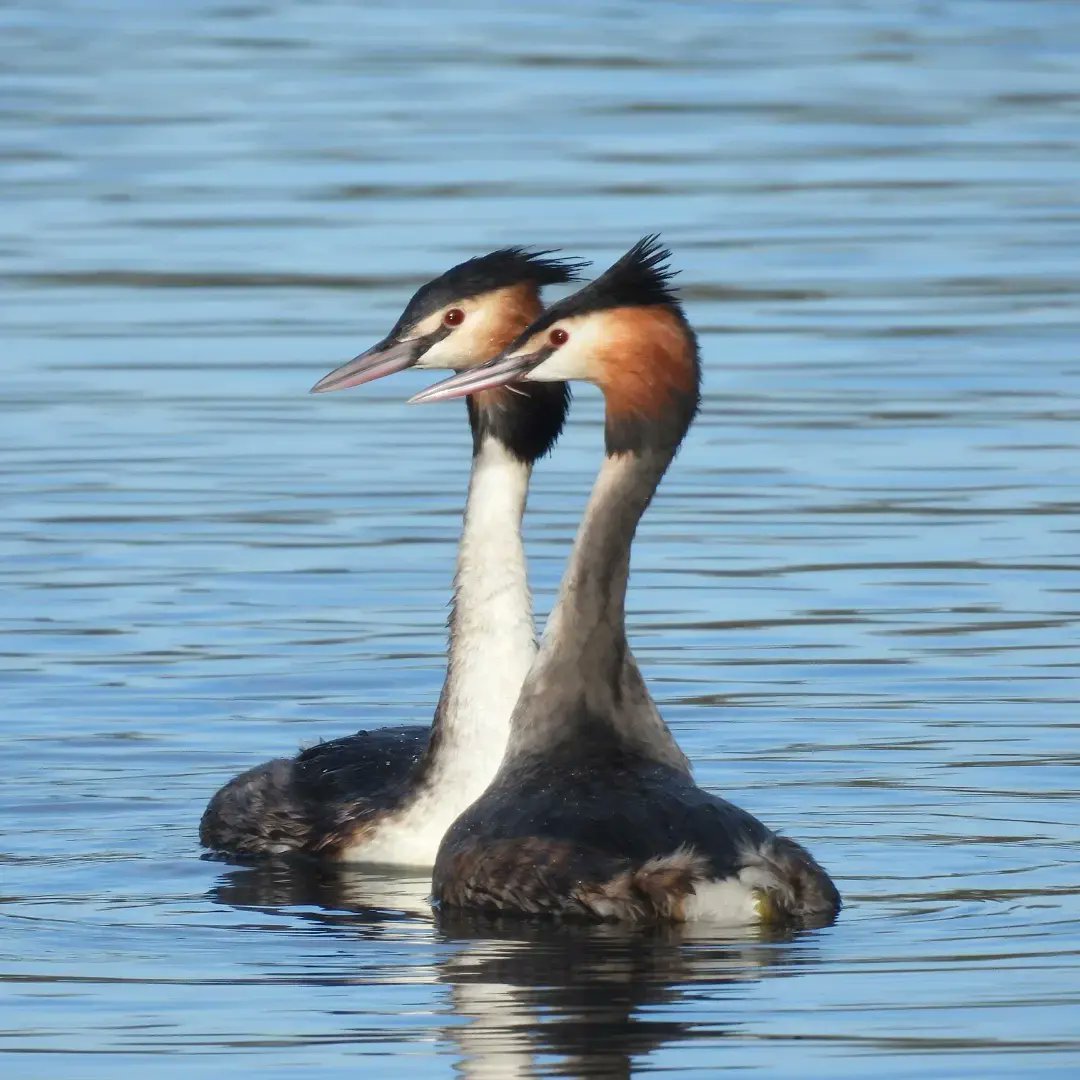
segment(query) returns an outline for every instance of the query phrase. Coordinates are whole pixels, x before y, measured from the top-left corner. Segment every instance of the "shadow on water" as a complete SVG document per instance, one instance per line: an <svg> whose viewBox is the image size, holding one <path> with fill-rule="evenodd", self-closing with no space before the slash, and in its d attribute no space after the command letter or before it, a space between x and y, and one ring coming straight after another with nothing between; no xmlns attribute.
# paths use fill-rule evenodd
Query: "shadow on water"
<svg viewBox="0 0 1080 1080"><path fill-rule="evenodd" d="M553 1055L561 1060L555 1075L630 1077L636 1058L702 1037L694 1023L674 1018L681 1000L696 986L738 989L765 977L796 976L813 967L817 958L813 932L668 927L636 929L610 925L583 925L441 913L431 921L426 899L429 877L356 872L328 865L278 860L227 871L208 893L212 902L243 910L284 914L355 944L378 939L398 922L426 918L439 950L427 978L449 989L448 1008L454 1019L442 1029L442 1037L456 1046L464 1075L497 1077L534 1076L538 1062ZM723 1037L727 1030L722 1016L712 1016L707 1038Z"/></svg>

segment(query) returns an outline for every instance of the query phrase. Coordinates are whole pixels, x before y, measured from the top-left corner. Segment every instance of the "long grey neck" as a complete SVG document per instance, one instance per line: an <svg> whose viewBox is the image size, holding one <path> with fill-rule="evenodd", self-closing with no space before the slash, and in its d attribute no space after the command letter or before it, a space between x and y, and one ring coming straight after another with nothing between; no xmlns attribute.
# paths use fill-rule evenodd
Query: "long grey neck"
<svg viewBox="0 0 1080 1080"><path fill-rule="evenodd" d="M527 678L513 716L509 758L567 752L595 745L627 752L689 771L689 766L653 703L625 637L625 603L632 543L637 526L674 452L647 448L641 451L607 455L599 472L536 661Z"/></svg>

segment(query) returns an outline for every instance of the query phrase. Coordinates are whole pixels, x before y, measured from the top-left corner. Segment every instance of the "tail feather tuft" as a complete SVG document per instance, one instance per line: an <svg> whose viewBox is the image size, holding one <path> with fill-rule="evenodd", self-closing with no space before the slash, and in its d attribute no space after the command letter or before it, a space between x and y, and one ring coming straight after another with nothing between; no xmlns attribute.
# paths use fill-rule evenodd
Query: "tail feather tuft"
<svg viewBox="0 0 1080 1080"><path fill-rule="evenodd" d="M741 881L760 890L762 895L762 917L764 922L791 922L813 923L822 920L831 920L840 910L842 903L839 892L829 876L804 847L787 837L775 835L758 846L744 851L739 876Z"/></svg>
<svg viewBox="0 0 1080 1080"><path fill-rule="evenodd" d="M580 901L599 918L639 922L682 921L686 918L685 904L695 894L695 883L706 876L707 862L689 847L681 847L668 854L650 859L637 868L624 870L598 886L582 891Z"/></svg>

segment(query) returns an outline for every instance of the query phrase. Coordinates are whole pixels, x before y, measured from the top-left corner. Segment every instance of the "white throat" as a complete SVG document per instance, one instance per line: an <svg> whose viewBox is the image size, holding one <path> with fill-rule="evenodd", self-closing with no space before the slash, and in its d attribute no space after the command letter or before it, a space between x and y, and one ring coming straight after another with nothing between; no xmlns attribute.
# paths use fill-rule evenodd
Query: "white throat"
<svg viewBox="0 0 1080 1080"><path fill-rule="evenodd" d="M438 749L424 782L401 813L395 814L359 847L342 853L347 861L384 862L402 865L432 865L441 839L456 817L482 794L496 774L505 752L513 708L536 653L535 631L521 528L531 469L494 438L486 436L474 458L457 561L454 604L450 620L449 662L436 734Z"/></svg>

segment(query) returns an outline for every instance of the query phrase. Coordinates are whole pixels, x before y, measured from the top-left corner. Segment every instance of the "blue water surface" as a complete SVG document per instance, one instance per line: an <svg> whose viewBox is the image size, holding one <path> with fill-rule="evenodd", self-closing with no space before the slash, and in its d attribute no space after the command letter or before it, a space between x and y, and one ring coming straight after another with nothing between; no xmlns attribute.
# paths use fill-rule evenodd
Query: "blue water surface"
<svg viewBox="0 0 1080 1080"><path fill-rule="evenodd" d="M0 698L0 1070L17 1079L152 1077L712 1076L725 1069L769 1077L1026 1077L1080 1072L1077 729L1080 718L1080 8L1068 2L798 3L349 3L330 0L15 0L0 9ZM385 333L414 287L460 259L509 242L561 247L604 264L654 228L673 246L689 314L701 337L707 379L705 409L639 532L629 604L632 640L657 699L703 783L806 842L836 877L849 903L835 927L791 937L433 924L424 879L233 865L201 859L195 829L207 797L235 771L325 737L430 716L442 675L445 611L470 454L461 406L407 410L402 401L431 380L409 374L343 395L308 397L311 382ZM527 526L538 608L547 611L600 453L599 397L583 388L561 446L536 473Z"/></svg>

